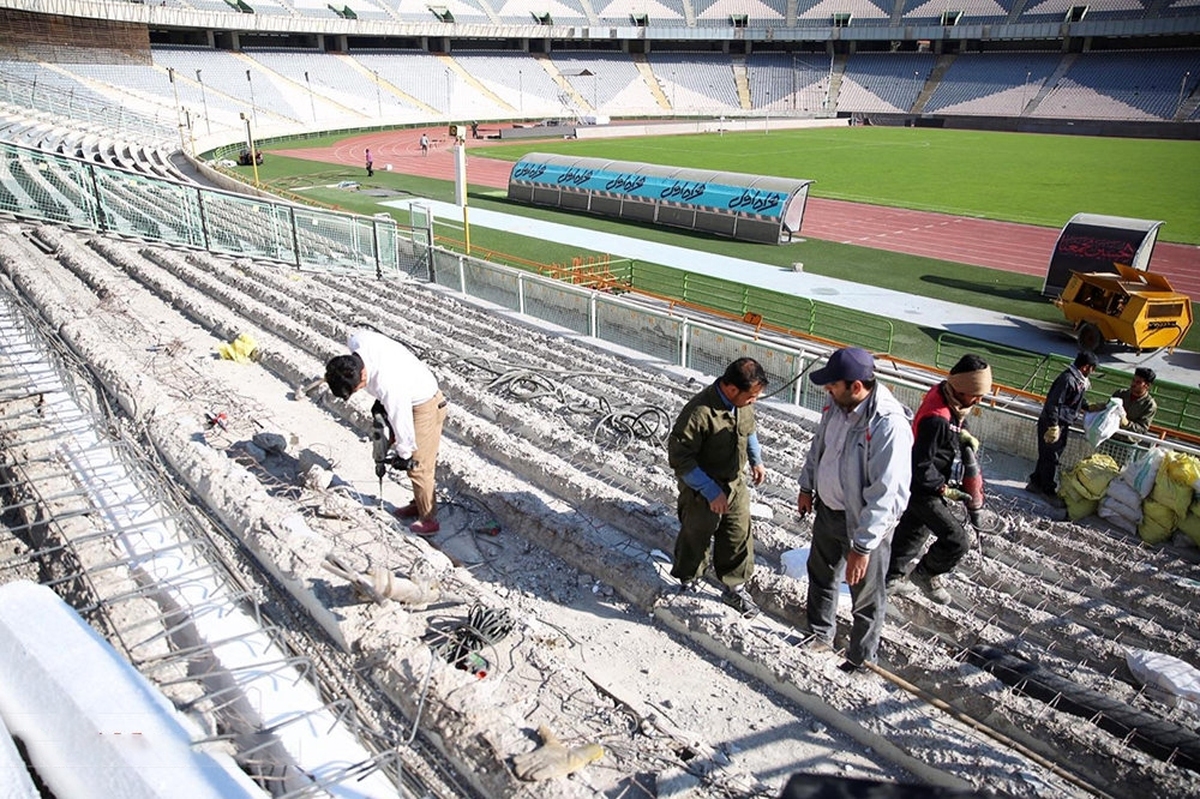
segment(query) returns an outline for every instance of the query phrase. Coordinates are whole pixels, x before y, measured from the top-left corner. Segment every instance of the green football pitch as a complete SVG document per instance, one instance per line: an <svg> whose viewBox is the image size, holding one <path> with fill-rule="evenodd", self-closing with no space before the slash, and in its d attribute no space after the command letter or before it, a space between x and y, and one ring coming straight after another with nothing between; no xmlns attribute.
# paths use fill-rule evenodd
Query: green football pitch
<svg viewBox="0 0 1200 799"><path fill-rule="evenodd" d="M488 148L487 156L516 160L530 150L815 180L810 193L814 196L1032 224L1059 228L1076 213L1084 212L1163 221L1160 240L1200 244L1200 142L868 126L722 135L706 134L649 138L552 141Z"/></svg>
<svg viewBox="0 0 1200 799"><path fill-rule="evenodd" d="M1200 241L1200 142L1112 139L871 126L867 127L596 140L546 140L480 148L479 155L516 160L529 151L555 152L815 179L812 195L1040 224L1055 228L1080 211L1162 220L1161 239L1187 242ZM785 268L802 259L805 271L1046 322L1065 324L1061 312L1040 295L1041 277L817 240L786 247L733 241L723 238L509 203L503 190L471 186L470 205L742 258ZM361 165L340 166L274 155L260 169L262 179L273 189L288 189L309 199L368 215L381 211L378 197L335 187L339 181L362 181ZM503 253L528 262L569 264L574 257L591 255L578 248L528 239L505 232L472 227L471 236L474 254ZM393 199L416 196L453 201L452 182L377 170L369 186L397 192ZM934 333L897 322L896 349L917 360L932 357ZM265 143L263 148L331 147L349 135ZM1181 348L1200 350L1200 325L1193 325ZM439 227L437 234L449 240L462 237L462 230Z"/></svg>

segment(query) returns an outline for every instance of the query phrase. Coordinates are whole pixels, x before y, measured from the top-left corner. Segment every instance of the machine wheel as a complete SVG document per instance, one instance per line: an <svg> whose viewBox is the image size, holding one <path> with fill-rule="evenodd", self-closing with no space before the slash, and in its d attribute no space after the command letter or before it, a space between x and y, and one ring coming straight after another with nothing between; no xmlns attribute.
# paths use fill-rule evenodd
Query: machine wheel
<svg viewBox="0 0 1200 799"><path fill-rule="evenodd" d="M1082 322L1077 331L1077 341L1080 348L1095 353L1099 353L1105 342L1103 335L1096 324L1089 322Z"/></svg>

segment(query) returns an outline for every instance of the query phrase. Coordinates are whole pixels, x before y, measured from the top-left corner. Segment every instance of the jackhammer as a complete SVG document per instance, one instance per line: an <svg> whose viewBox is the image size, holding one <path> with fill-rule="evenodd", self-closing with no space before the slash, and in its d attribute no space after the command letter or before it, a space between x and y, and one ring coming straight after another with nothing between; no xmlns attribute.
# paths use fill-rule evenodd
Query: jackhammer
<svg viewBox="0 0 1200 799"><path fill-rule="evenodd" d="M981 513L984 501L983 480L977 452L975 448L964 444L961 448L961 458L963 466L962 487L969 497L965 502L971 523L977 530L981 529Z"/></svg>
<svg viewBox="0 0 1200 799"><path fill-rule="evenodd" d="M389 465L404 472L411 468L412 462L411 458L403 459L390 450L394 440L394 434L383 405L377 399L371 408L372 418L371 439L375 473L379 481L378 503L381 508L383 504L383 481Z"/></svg>
<svg viewBox="0 0 1200 799"><path fill-rule="evenodd" d="M960 443L960 458L962 466L960 488L947 488L944 495L948 499L963 502L967 509L971 525L977 530L981 530L983 504L984 500L982 475L977 452L978 440L964 430Z"/></svg>

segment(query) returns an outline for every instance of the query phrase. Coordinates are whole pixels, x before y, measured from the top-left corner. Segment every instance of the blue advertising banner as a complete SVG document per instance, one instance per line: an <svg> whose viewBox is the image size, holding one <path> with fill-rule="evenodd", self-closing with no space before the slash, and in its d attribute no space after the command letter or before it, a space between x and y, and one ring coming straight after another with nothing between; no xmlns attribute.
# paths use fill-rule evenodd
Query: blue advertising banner
<svg viewBox="0 0 1200 799"><path fill-rule="evenodd" d="M632 196L652 201L666 201L709 210L716 209L736 213L778 218L788 197L783 193L662 177L587 168L570 167L523 160L517 163L511 174L511 180L553 187L563 187Z"/></svg>

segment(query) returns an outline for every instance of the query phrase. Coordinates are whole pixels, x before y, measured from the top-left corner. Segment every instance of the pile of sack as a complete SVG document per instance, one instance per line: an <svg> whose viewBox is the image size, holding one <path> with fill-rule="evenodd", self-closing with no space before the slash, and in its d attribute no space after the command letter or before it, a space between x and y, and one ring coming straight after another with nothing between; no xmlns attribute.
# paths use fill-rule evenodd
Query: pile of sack
<svg viewBox="0 0 1200 799"><path fill-rule="evenodd" d="M1196 497L1200 486L1200 459L1185 453L1155 448L1128 464L1117 474L1113 463L1113 473L1095 511L1115 526L1130 533L1136 532L1143 541L1153 544L1166 542L1176 530L1184 532L1196 545L1200 547L1200 500ZM1065 497L1070 514L1070 500ZM1085 462L1101 456L1093 456Z"/></svg>

